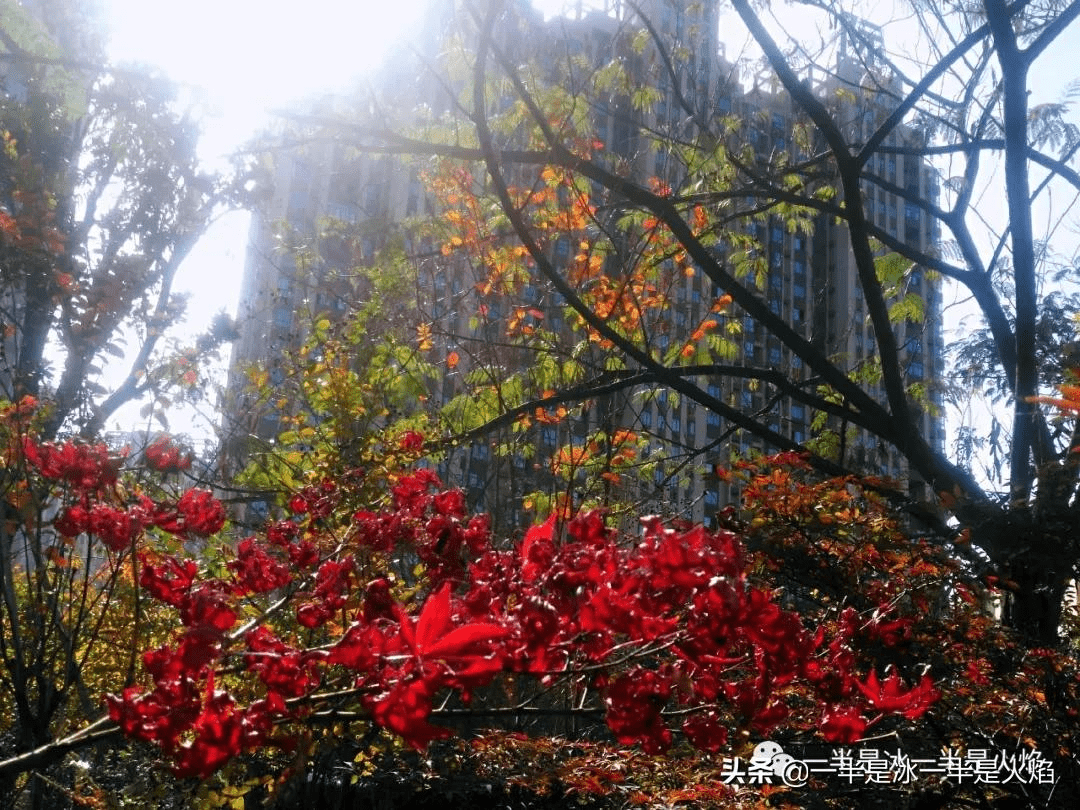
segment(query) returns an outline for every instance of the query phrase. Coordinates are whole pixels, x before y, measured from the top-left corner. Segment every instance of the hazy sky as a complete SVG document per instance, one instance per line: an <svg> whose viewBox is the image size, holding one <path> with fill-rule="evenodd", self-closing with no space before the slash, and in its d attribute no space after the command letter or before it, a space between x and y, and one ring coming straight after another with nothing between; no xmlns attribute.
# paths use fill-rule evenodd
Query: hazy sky
<svg viewBox="0 0 1080 810"><path fill-rule="evenodd" d="M419 3L378 0L221 0L104 0L111 37L110 52L113 60L147 62L160 67L177 81L204 88L217 116L208 127L216 142L229 147L228 139L242 139L257 126L266 109L316 91L343 89L382 58L389 45L416 23Z"/></svg>

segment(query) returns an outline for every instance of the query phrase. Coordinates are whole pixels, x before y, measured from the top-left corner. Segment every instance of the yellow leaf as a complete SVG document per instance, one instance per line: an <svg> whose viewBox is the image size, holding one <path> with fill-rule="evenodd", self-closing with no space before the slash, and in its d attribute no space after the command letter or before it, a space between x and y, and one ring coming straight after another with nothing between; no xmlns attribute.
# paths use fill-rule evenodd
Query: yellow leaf
<svg viewBox="0 0 1080 810"><path fill-rule="evenodd" d="M421 324L417 326L418 347L420 351L427 351L433 348L432 331L430 324Z"/></svg>

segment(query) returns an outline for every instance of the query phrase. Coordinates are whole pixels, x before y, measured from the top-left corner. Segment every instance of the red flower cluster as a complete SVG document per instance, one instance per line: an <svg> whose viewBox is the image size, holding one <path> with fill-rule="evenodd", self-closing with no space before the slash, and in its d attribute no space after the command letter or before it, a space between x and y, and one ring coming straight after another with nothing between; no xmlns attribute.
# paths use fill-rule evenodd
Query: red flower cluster
<svg viewBox="0 0 1080 810"><path fill-rule="evenodd" d="M323 652L303 652L286 644L265 626L259 626L248 633L245 638L248 650L244 658L248 670L256 673L271 695L283 697L299 697L316 687L320 681L319 666L326 656Z"/></svg>
<svg viewBox="0 0 1080 810"><path fill-rule="evenodd" d="M292 581L292 575L284 564L270 555L265 547L252 536L240 541L237 547L237 559L227 564L237 580L236 588L243 593L264 593L282 587Z"/></svg>
<svg viewBox="0 0 1080 810"><path fill-rule="evenodd" d="M123 456L112 455L104 444L93 445L68 442L57 444L51 442L37 443L28 438L23 439L23 451L26 458L45 478L62 481L77 489L89 492L95 492L112 486L116 483Z"/></svg>
<svg viewBox="0 0 1080 810"><path fill-rule="evenodd" d="M424 438L422 434L416 431L406 431L399 437L399 448L403 451L410 453L419 453L423 450Z"/></svg>
<svg viewBox="0 0 1080 810"><path fill-rule="evenodd" d="M215 534L223 528L226 517L224 507L208 490L192 489L184 493L177 503L175 509L158 513L154 520L155 525L173 534L189 534L205 537Z"/></svg>
<svg viewBox="0 0 1080 810"><path fill-rule="evenodd" d="M144 527L143 516L138 510L131 511L121 509L102 503L94 503L89 507L78 504L67 507L53 522L54 528L64 537L75 537L84 533L90 534L100 539L105 546L115 552L130 548L133 542L141 533Z"/></svg>
<svg viewBox="0 0 1080 810"><path fill-rule="evenodd" d="M468 518L462 493L442 490L435 474L422 470L399 480L392 489L394 509L355 514L349 531L337 539L317 519L343 495L326 484L303 491L293 511L310 517L269 524L265 544L252 537L239 542L229 581L198 581L194 562L143 557L140 582L149 594L177 608L182 630L174 644L147 652L144 661L154 687L110 697L110 711L128 734L160 744L184 774L205 774L238 752L266 741L274 723L291 716L287 701L310 696L344 674L372 720L418 748L451 732L433 722L436 707L453 691L464 701L502 672L550 683L564 677L585 695L596 695L614 737L657 753L671 746L676 728L668 720L677 716L686 740L712 752L725 746L732 726L766 732L794 714L829 740L851 742L887 714L917 719L939 696L928 676L909 689L894 670L881 682L873 671L860 677L854 642L858 637L889 646L902 638L906 625L882 612L867 622L852 611L842 613L831 632L810 633L797 615L748 580L744 552L735 533L694 527L672 528L651 517L631 543L607 527L602 513L584 514L561 526L554 518L530 530L518 546L493 548L486 518ZM292 632L260 622L242 634L233 632L244 600L293 584L297 607ZM266 697L248 706L213 688L214 672L240 659ZM177 503L176 531L208 531L221 527L208 492ZM410 553L421 563L406 586L389 573ZM356 582L373 570L378 574L361 588Z"/></svg>
<svg viewBox="0 0 1080 810"><path fill-rule="evenodd" d="M629 744L640 743L647 753L659 753L670 747L672 740L671 732L664 723L661 713L671 694L671 680L669 674L636 667L625 675L617 678L606 689L604 700L607 723L619 742Z"/></svg>
<svg viewBox="0 0 1080 810"><path fill-rule="evenodd" d="M144 653L143 664L155 683L150 692L131 686L120 696L106 696L110 716L128 736L156 743L173 759L175 772L182 777L205 777L242 750L260 745L272 729L273 720L285 713L284 703L270 698L241 708L232 696L214 689L213 664L221 658L227 643L226 633L238 619L228 600L232 589L219 582L194 583L194 566L169 559L162 566L144 564L141 582L150 593L178 607L184 630L175 647L166 645Z"/></svg>
<svg viewBox="0 0 1080 810"><path fill-rule="evenodd" d="M172 442L169 437L162 436L156 439L146 447L143 454L148 466L152 469L159 472L168 473L183 471L191 468L192 462L191 454Z"/></svg>
<svg viewBox="0 0 1080 810"><path fill-rule="evenodd" d="M340 494L336 484L330 480L324 480L320 484L306 486L289 499L289 508L296 515L308 515L315 520L328 516L339 501Z"/></svg>
<svg viewBox="0 0 1080 810"><path fill-rule="evenodd" d="M123 508L82 496L76 502L62 509L53 521L53 527L62 536L71 538L86 534L99 539L108 549L117 552L130 548L146 527L155 526L175 534L191 534L207 536L221 530L225 520L224 507L210 493L202 490L189 490L179 500L175 507L166 507L144 498L132 506Z"/></svg>
<svg viewBox="0 0 1080 810"><path fill-rule="evenodd" d="M433 586L447 580L459 580L464 576L466 559L488 547L490 540L490 521L487 515L476 515L466 520L466 507L464 495L460 490L441 490L441 481L435 473L425 468L401 479L392 489L394 510L375 513L361 510L353 515L357 541L363 546L379 552L387 552L399 546L406 546L414 551L427 568L427 575Z"/></svg>
<svg viewBox="0 0 1080 810"><path fill-rule="evenodd" d="M348 557L341 561L328 560L322 563L316 573L316 586L310 601L303 604L297 609L297 620L303 627L312 628L321 626L327 622L333 614L344 606L355 566L352 558Z"/></svg>

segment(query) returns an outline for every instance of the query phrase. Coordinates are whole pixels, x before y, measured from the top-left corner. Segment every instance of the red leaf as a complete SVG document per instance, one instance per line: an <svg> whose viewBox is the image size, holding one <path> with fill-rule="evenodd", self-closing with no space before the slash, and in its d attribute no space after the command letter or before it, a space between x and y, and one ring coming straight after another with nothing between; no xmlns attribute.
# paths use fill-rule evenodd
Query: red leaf
<svg viewBox="0 0 1080 810"><path fill-rule="evenodd" d="M432 647L447 630L450 626L451 621L450 612L450 583L445 583L440 589L429 597L417 621L416 628L415 643L419 653L423 653Z"/></svg>
<svg viewBox="0 0 1080 810"><path fill-rule="evenodd" d="M428 647L422 647L423 655L428 658L453 658L466 655L478 645L505 637L510 634L506 628L492 623L475 623L458 627Z"/></svg>

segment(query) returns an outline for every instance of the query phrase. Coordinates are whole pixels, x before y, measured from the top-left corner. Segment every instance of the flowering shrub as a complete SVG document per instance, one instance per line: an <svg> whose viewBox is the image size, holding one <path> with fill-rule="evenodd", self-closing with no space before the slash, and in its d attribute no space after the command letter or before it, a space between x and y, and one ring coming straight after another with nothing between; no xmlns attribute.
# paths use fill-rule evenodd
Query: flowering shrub
<svg viewBox="0 0 1080 810"><path fill-rule="evenodd" d="M302 746L320 718L347 717L419 749L455 734L455 724L535 711L603 719L611 740L649 755L668 752L681 741L707 754L738 752L748 741L767 737L844 746L880 734L926 733L928 726L971 730L973 740L990 726L1001 739L1019 738L1035 722L1068 744L1056 712L1038 708L1052 678L1066 684L1057 706L1075 712L1077 675L1064 658L1049 651L1024 651L979 606L987 592L945 548L905 537L883 499L853 479L821 481L795 456L779 456L719 473L740 480L748 522L724 512L724 529L669 523L653 516L621 531L596 511L534 525L517 543L493 537L487 517L469 514L462 492L445 488L431 470L391 473L385 497L357 510L357 492L373 491L362 473L311 480L283 499L288 515L225 547L226 560L187 554L185 546L223 531L226 511L210 491L198 489L153 490L128 481L124 460L103 446L19 443L33 476L49 486L57 509L49 527L62 545L79 536L110 572L129 568L147 606L171 618L171 630L144 635L135 682L122 681L119 665L106 701L108 715L125 735L157 745L180 777L207 777L245 751ZM147 468L174 473L144 455Z"/></svg>
<svg viewBox="0 0 1080 810"><path fill-rule="evenodd" d="M887 716L917 719L939 696L928 677L911 685L894 669L883 678L853 651L854 623L816 631L747 577L747 556L735 532L671 526L649 517L635 536L620 535L595 511L560 524L553 516L514 545L495 542L483 517L467 515L461 492L443 489L434 473L421 469L396 480L386 509L354 513L343 535L326 528L342 493L329 482L310 486L290 499L293 518L268 525L265 537L240 540L224 577L199 577L194 561L175 555L142 554L140 583L148 594L176 609L180 628L171 642L143 653L148 683L108 696L109 713L127 735L159 745L182 776L205 776L242 751L285 740L276 730L321 708L350 709L419 749L453 732L437 720L447 705L497 712L490 684L507 676L536 684L526 702L537 706L552 689L573 689L578 709L600 708L614 739L655 753L669 749L678 733L705 751L721 750L735 728L768 734L783 724L819 728L826 740L850 741ZM143 525L202 534L221 528L219 507L209 494L192 489L172 508L142 509L155 517ZM405 573L395 571L394 561L410 558L417 564Z"/></svg>

